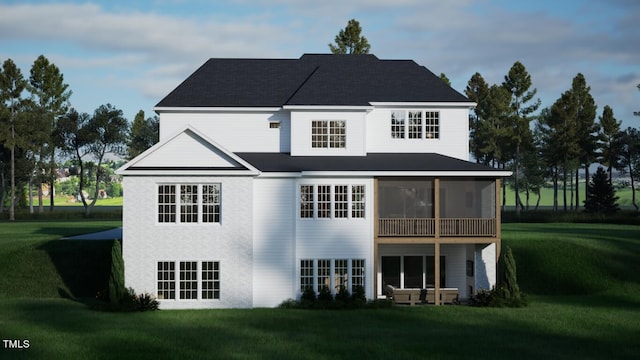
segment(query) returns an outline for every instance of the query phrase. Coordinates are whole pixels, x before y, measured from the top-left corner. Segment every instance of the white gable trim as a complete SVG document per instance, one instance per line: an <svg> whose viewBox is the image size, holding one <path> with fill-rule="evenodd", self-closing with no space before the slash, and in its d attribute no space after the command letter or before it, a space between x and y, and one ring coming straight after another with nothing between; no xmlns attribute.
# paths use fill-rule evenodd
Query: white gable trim
<svg viewBox="0 0 640 360"><path fill-rule="evenodd" d="M371 102L370 105L377 107L402 108L415 108L417 107L424 108L474 108L478 105L474 102Z"/></svg>
<svg viewBox="0 0 640 360"><path fill-rule="evenodd" d="M206 175L232 175L255 176L260 174L260 171L244 160L233 153L225 149L214 141L191 126L187 126L160 142L156 144L139 155L117 170L116 173L120 175ZM166 166L157 163L152 160L154 155L159 156L164 148L168 147L181 136L193 136L196 141L201 141L205 147L209 147L212 158L218 157L221 162L218 166L203 166L196 161L180 163L170 164Z"/></svg>

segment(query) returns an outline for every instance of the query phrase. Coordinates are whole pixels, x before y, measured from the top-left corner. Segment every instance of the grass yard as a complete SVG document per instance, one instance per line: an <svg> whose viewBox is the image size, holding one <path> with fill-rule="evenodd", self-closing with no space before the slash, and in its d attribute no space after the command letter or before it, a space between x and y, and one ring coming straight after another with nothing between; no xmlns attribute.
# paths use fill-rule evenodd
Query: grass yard
<svg viewBox="0 0 640 360"><path fill-rule="evenodd" d="M99 259L109 256L110 242L71 242L55 241L59 237L119 226L117 222L51 222L0 223L0 338L29 340L29 349L0 349L0 358L81 358L85 359L118 358L154 359L161 358L303 359L381 358L418 359L464 358L545 359L637 359L640 348L640 226L584 224L504 224L503 229L504 244L512 247L517 261L520 286L529 294L530 307L518 309L473 308L464 306L428 306L348 311L323 311L274 309L161 311L148 313L117 314L92 311L81 301L63 299L60 295L82 296L93 288L88 278L69 278L71 265L75 263L85 272L101 274L92 281L105 281L105 261Z"/></svg>

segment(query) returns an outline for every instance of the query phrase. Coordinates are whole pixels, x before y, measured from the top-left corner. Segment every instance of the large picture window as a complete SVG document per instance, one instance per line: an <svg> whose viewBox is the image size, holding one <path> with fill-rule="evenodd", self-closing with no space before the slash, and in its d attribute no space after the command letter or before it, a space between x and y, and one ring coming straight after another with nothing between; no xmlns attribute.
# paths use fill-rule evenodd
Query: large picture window
<svg viewBox="0 0 640 360"><path fill-rule="evenodd" d="M365 185L300 185L300 218L312 218L325 219L332 218L336 219L345 218L365 218Z"/></svg>
<svg viewBox="0 0 640 360"><path fill-rule="evenodd" d="M313 120L311 129L312 131L311 142L312 148L346 148L346 122L342 120Z"/></svg>
<svg viewBox="0 0 640 360"><path fill-rule="evenodd" d="M157 263L157 298L160 300L203 300L220 299L220 267L218 261L204 261L200 262L194 261L161 261ZM198 268L200 265L200 277L198 277ZM200 293L198 289L202 289Z"/></svg>
<svg viewBox="0 0 640 360"><path fill-rule="evenodd" d="M339 292L341 287L343 287L352 293L361 287L364 291L365 285L365 259L302 259L300 262L300 291L301 293L310 288L314 291L318 292L323 288L329 288L334 294Z"/></svg>
<svg viewBox="0 0 640 360"><path fill-rule="evenodd" d="M158 222L163 223L219 223L221 215L221 184L218 183L214 184L168 184L158 185ZM179 196L176 196L177 189L179 189Z"/></svg>
<svg viewBox="0 0 640 360"><path fill-rule="evenodd" d="M396 110L391 112L391 124L390 133L392 139L439 139L440 132L439 129L439 111L409 110Z"/></svg>

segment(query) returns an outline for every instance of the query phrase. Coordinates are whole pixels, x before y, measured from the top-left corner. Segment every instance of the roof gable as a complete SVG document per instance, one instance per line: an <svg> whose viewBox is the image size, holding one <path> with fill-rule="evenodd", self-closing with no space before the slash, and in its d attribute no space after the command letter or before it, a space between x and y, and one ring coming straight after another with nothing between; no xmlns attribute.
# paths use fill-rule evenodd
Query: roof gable
<svg viewBox="0 0 640 360"><path fill-rule="evenodd" d="M127 175L177 174L181 175L194 174L258 174L258 170L236 155L226 150L194 129L190 128L185 128L162 142L155 145L135 158L118 170L118 174Z"/></svg>
<svg viewBox="0 0 640 360"><path fill-rule="evenodd" d="M299 59L210 59L174 90L158 103L157 107L276 107L288 105L364 106L374 102L470 102L467 98L443 82L440 78L424 67L410 60L381 60L373 55L361 55L305 54Z"/></svg>

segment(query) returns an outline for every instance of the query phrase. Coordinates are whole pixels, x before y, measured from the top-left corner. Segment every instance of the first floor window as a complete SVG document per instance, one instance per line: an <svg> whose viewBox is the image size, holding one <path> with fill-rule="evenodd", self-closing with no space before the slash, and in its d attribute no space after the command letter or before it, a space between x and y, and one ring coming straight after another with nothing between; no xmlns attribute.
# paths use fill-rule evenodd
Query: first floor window
<svg viewBox="0 0 640 360"><path fill-rule="evenodd" d="M329 289L334 293L338 293L343 286L347 291L353 292L360 288L364 290L365 284L365 259L302 259L300 262L300 289L301 293L310 288L314 291L318 292L325 288Z"/></svg>
<svg viewBox="0 0 640 360"><path fill-rule="evenodd" d="M300 285L301 283L300 291L303 292L310 288L310 289L314 290L314 269L313 260L307 259L303 259L300 263Z"/></svg>
<svg viewBox="0 0 640 360"><path fill-rule="evenodd" d="M353 259L352 262L352 273L351 277L352 279L352 283L351 292L353 293L359 288L364 289L365 271L365 259Z"/></svg>
<svg viewBox="0 0 640 360"><path fill-rule="evenodd" d="M213 184L168 184L158 185L158 222L163 223L219 223L221 214L221 184L217 183ZM179 197L177 192L179 189Z"/></svg>
<svg viewBox="0 0 640 360"><path fill-rule="evenodd" d="M337 294L343 286L345 290L348 290L348 259L335 259L334 276L334 287Z"/></svg>
<svg viewBox="0 0 640 360"><path fill-rule="evenodd" d="M158 262L157 267L157 299L175 299L175 262Z"/></svg>
<svg viewBox="0 0 640 360"><path fill-rule="evenodd" d="M161 300L189 300L220 299L220 275L219 262L215 261L204 261L200 262L196 261L161 261L157 263L157 298ZM201 272L197 271L200 265ZM198 289L202 289L199 294Z"/></svg>
<svg viewBox="0 0 640 360"><path fill-rule="evenodd" d="M219 268L219 262L215 261L206 261L202 263L202 299L220 299L220 291Z"/></svg>
<svg viewBox="0 0 640 360"><path fill-rule="evenodd" d="M331 280L330 276L331 272L331 260L326 259L318 260L318 288L319 292L322 288L330 289L331 285Z"/></svg>
<svg viewBox="0 0 640 360"><path fill-rule="evenodd" d="M180 262L180 299L197 299L197 262Z"/></svg>

